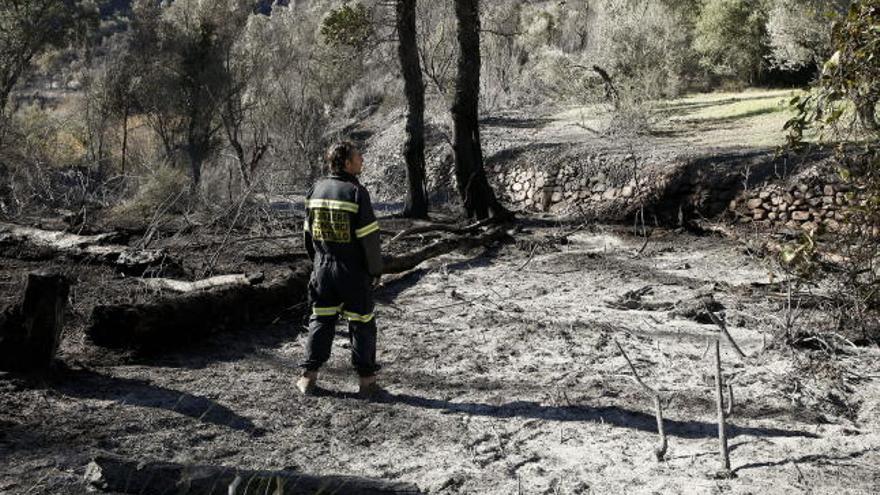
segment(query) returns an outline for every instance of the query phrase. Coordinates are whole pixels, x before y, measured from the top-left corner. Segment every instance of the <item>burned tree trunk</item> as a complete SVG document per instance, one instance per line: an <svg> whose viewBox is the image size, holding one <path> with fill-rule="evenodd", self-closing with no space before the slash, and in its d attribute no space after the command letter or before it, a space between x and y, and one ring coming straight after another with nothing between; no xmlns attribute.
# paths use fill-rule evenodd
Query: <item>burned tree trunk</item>
<svg viewBox="0 0 880 495"><path fill-rule="evenodd" d="M452 109L454 124L454 148L456 179L466 214L469 218L483 219L492 216L502 219L508 219L511 215L499 202L489 184L484 171L478 117L481 61L480 50L480 33L479 0L455 0L455 9L458 26L458 35L459 52L455 99Z"/></svg>
<svg viewBox="0 0 880 495"><path fill-rule="evenodd" d="M403 152L406 163L408 183L408 193L405 205L404 215L411 218L427 218L428 214L425 168L424 113L425 102L424 97L425 92L418 50L416 31L416 0L396 0L396 20L399 39L398 46L398 54L404 81L404 86L408 107L406 127L406 139Z"/></svg>
<svg viewBox="0 0 880 495"><path fill-rule="evenodd" d="M59 274L39 272L29 274L21 302L0 314L0 369L20 371L42 369L48 367L55 355L60 339L69 288L69 282Z"/></svg>
<svg viewBox="0 0 880 495"><path fill-rule="evenodd" d="M145 463L109 455L102 455L95 458L86 469L85 479L91 486L107 491L138 494L221 495L233 494L242 495L272 494L279 495L310 495L340 493L355 495L416 494L421 493L417 486L411 484L348 476L318 476L289 471L268 471L246 470L220 466L188 465L160 462Z"/></svg>

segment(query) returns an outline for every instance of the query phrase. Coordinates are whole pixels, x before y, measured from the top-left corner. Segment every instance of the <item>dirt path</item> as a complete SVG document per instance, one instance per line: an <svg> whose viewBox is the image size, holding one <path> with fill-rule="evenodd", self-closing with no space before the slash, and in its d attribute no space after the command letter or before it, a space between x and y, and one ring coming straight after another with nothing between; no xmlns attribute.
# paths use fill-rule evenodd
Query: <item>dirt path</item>
<svg viewBox="0 0 880 495"><path fill-rule="evenodd" d="M414 482L430 493L528 494L637 493L876 493L880 487L880 351L862 348L838 359L858 376L843 384L851 389L848 403L835 408L820 380L808 380L792 358L775 351L760 353L765 335L783 314L767 293L770 270L729 242L677 234L655 236L639 257L642 241L599 228L570 235L565 243L546 241L557 230L537 227L516 246L446 257L386 289L378 310L383 378L391 394L386 403L366 403L355 398L356 380L348 365L345 333L341 327L332 359L321 378L328 394L313 399L296 396L292 386L303 345L293 322L226 336L201 348L122 365L82 367L74 362L50 379L5 378L0 383L0 493L81 493L81 473L93 448L150 459L363 475ZM727 309L733 335L753 358L743 363L730 352L724 353L725 371L734 378L736 401L730 429L734 480L717 480L708 475L718 468L710 369L703 336L714 328L670 313L670 307L710 290ZM619 339L650 384L669 392L666 427L670 438L669 460L656 464L650 451L656 438L651 403L631 380L627 366L613 344Z"/></svg>

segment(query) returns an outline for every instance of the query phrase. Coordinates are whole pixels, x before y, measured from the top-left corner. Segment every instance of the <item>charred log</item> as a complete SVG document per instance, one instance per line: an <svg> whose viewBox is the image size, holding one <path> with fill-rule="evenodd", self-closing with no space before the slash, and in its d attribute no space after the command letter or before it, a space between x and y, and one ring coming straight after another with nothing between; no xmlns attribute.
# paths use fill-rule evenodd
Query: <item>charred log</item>
<svg viewBox="0 0 880 495"><path fill-rule="evenodd" d="M158 268L164 273L172 273L180 271L163 250L133 249L123 245L109 244L116 234L104 234L85 236L59 231L46 230L6 223L0 223L0 251L11 257L22 257L16 254L15 250L28 252L36 250L44 257L64 256L88 263L112 265L122 273L140 275L149 270Z"/></svg>
<svg viewBox="0 0 880 495"><path fill-rule="evenodd" d="M318 476L289 471L271 471L247 470L220 466L188 465L159 462L144 463L108 455L102 455L97 457L87 466L85 478L90 485L105 491L136 494L217 495L251 495L271 493L278 495L312 495L328 493L343 493L351 495L412 494L421 493L417 486L407 483L386 481L350 476Z"/></svg>
<svg viewBox="0 0 880 495"><path fill-rule="evenodd" d="M223 330L240 328L249 324L275 318L284 311L304 302L310 269L306 265L262 283L229 286L212 290L192 291L165 297L153 303L101 305L94 307L88 334L95 344L113 348L131 348L149 350L181 346L201 340L206 336Z"/></svg>

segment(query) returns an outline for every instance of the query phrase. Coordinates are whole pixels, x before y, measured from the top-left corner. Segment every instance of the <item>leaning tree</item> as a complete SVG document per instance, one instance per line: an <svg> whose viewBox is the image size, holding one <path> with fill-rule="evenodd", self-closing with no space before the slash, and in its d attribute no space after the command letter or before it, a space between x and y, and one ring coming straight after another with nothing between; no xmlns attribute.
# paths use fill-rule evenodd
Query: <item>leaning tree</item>
<svg viewBox="0 0 880 495"><path fill-rule="evenodd" d="M454 123L454 146L455 170L458 188L468 218L485 219L491 217L506 219L512 215L501 205L488 182L484 169L478 118L481 61L480 48L480 33L479 0L455 0L455 9L458 27L457 36L459 48L454 104L451 109Z"/></svg>

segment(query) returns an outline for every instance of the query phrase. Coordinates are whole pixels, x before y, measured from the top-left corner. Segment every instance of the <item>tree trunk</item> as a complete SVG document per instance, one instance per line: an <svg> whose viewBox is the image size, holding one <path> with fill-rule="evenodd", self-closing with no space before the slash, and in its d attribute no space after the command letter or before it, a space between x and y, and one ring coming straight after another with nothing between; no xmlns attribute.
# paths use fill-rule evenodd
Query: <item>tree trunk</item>
<svg viewBox="0 0 880 495"><path fill-rule="evenodd" d="M196 197L199 189L203 159L202 153L196 149L196 145L190 143L188 147L188 155L190 163L191 172L190 197Z"/></svg>
<svg viewBox="0 0 880 495"><path fill-rule="evenodd" d="M857 112L862 125L868 132L877 133L880 129L880 124L878 124L876 117L876 111L877 99L872 97L857 99L856 102Z"/></svg>
<svg viewBox="0 0 880 495"><path fill-rule="evenodd" d="M488 183L483 166L478 117L481 60L480 53L480 33L479 0L455 0L455 9L458 26L457 38L459 45L458 67L455 99L452 109L454 124L454 148L456 177L459 191L468 218L486 219L491 215L500 219L507 219L512 216L498 201Z"/></svg>
<svg viewBox="0 0 880 495"><path fill-rule="evenodd" d="M122 139L121 162L121 174L124 175L125 173L127 153L128 136L128 132L129 112L128 104L126 103L123 116L123 135Z"/></svg>
<svg viewBox="0 0 880 495"><path fill-rule="evenodd" d="M404 215L411 218L428 218L428 210L425 172L424 111L424 86L416 36L416 0L396 0L396 17L399 40L398 53L404 80L408 109L406 128L406 140L404 146L404 155L407 169L408 187Z"/></svg>
<svg viewBox="0 0 880 495"><path fill-rule="evenodd" d="M48 367L55 355L60 339L68 297L69 283L62 275L49 273L32 273L28 276L23 298L19 304L0 314L0 369L9 370L34 370Z"/></svg>

